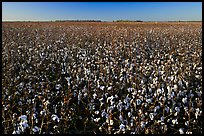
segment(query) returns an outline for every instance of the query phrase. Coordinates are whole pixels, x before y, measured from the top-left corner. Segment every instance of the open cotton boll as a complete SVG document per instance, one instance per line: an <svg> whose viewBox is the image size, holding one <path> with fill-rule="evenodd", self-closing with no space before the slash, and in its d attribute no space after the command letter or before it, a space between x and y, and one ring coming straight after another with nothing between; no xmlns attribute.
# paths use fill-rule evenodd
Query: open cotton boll
<svg viewBox="0 0 204 136"><path fill-rule="evenodd" d="M26 120L21 120L20 124L19 122L21 130L24 132L24 131L28 126L29 128L28 121Z"/></svg>
<svg viewBox="0 0 204 136"><path fill-rule="evenodd" d="M122 122L119 127L121 129L119 130L125 131L125 126Z"/></svg>
<svg viewBox="0 0 204 136"><path fill-rule="evenodd" d="M161 94L162 92L163 91L159 88L158 90L157 88L157 94Z"/></svg>
<svg viewBox="0 0 204 136"><path fill-rule="evenodd" d="M178 123L177 119L173 119L172 122L175 126L176 123L177 125Z"/></svg>
<svg viewBox="0 0 204 136"><path fill-rule="evenodd" d="M133 88L128 88L127 90L128 92L132 92Z"/></svg>
<svg viewBox="0 0 204 136"><path fill-rule="evenodd" d="M99 122L101 118L99 117L100 118L95 118L94 121L98 123Z"/></svg>
<svg viewBox="0 0 204 136"><path fill-rule="evenodd" d="M71 77L65 77L66 80L69 86L70 86L70 81Z"/></svg>
<svg viewBox="0 0 204 136"><path fill-rule="evenodd" d="M112 103L115 103L113 102L114 96L111 96L107 98L106 103L108 103L110 101ZM111 104L111 105L112 105L113 104Z"/></svg>
<svg viewBox="0 0 204 136"><path fill-rule="evenodd" d="M132 114L131 112L128 112L128 116L129 118L133 115Z"/></svg>
<svg viewBox="0 0 204 136"><path fill-rule="evenodd" d="M176 112L180 112L180 108L179 107L175 107Z"/></svg>
<svg viewBox="0 0 204 136"><path fill-rule="evenodd" d="M174 90L176 91L178 88L177 84L174 85Z"/></svg>
<svg viewBox="0 0 204 136"><path fill-rule="evenodd" d="M61 84L56 84L55 89L58 90L62 87Z"/></svg>
<svg viewBox="0 0 204 136"><path fill-rule="evenodd" d="M79 91L78 98L78 105L80 102L82 97L82 93L80 92Z"/></svg>
<svg viewBox="0 0 204 136"><path fill-rule="evenodd" d="M112 88L112 86L111 86L107 88L107 90L111 90Z"/></svg>
<svg viewBox="0 0 204 136"><path fill-rule="evenodd" d="M179 128L179 132L180 134L184 134L184 129L183 128Z"/></svg>
<svg viewBox="0 0 204 136"><path fill-rule="evenodd" d="M22 132L19 130L14 130L12 134L20 134Z"/></svg>
<svg viewBox="0 0 204 136"><path fill-rule="evenodd" d="M27 115L21 115L18 119L21 121L27 120Z"/></svg>
<svg viewBox="0 0 204 136"><path fill-rule="evenodd" d="M151 103L152 101L152 99L150 98L148 99L146 99L147 104L148 103Z"/></svg>
<svg viewBox="0 0 204 136"><path fill-rule="evenodd" d="M33 127L32 131L35 132L39 132L40 129L36 126L34 127Z"/></svg>
<svg viewBox="0 0 204 136"><path fill-rule="evenodd" d="M123 117L120 113L119 118L119 119L122 123L123 121Z"/></svg>
<svg viewBox="0 0 204 136"><path fill-rule="evenodd" d="M192 134L192 132L191 131L187 131L186 134Z"/></svg>
<svg viewBox="0 0 204 136"><path fill-rule="evenodd" d="M105 89L105 86L100 86L100 89L103 90Z"/></svg>
<svg viewBox="0 0 204 136"><path fill-rule="evenodd" d="M186 98L182 98L182 101L185 105L187 102L187 98L185 97Z"/></svg>
<svg viewBox="0 0 204 136"><path fill-rule="evenodd" d="M142 120L140 124L141 128L144 128L146 125L147 124L143 121Z"/></svg>
<svg viewBox="0 0 204 136"><path fill-rule="evenodd" d="M150 113L149 116L152 121L154 118L154 114L152 113Z"/></svg>
<svg viewBox="0 0 204 136"><path fill-rule="evenodd" d="M189 125L189 121L186 121L185 124L188 128Z"/></svg>
<svg viewBox="0 0 204 136"><path fill-rule="evenodd" d="M203 77L201 75L197 75L195 76L197 79L201 79Z"/></svg>
<svg viewBox="0 0 204 136"><path fill-rule="evenodd" d="M94 100L95 99L97 98L97 94L95 92L93 95Z"/></svg>
<svg viewBox="0 0 204 136"><path fill-rule="evenodd" d="M111 127L114 123L114 122L111 118L110 123Z"/></svg>
<svg viewBox="0 0 204 136"><path fill-rule="evenodd" d="M95 114L98 115L99 113L98 109L96 112L95 110Z"/></svg>
<svg viewBox="0 0 204 136"><path fill-rule="evenodd" d="M136 100L138 106L139 105L141 104L141 100L139 99Z"/></svg>
<svg viewBox="0 0 204 136"><path fill-rule="evenodd" d="M51 117L53 121L55 121L59 122L60 120L57 115L53 114Z"/></svg>
<svg viewBox="0 0 204 136"><path fill-rule="evenodd" d="M40 115L46 115L47 112L44 108L40 113Z"/></svg>
<svg viewBox="0 0 204 136"><path fill-rule="evenodd" d="M102 117L104 117L108 118L108 115L104 110L101 114Z"/></svg>

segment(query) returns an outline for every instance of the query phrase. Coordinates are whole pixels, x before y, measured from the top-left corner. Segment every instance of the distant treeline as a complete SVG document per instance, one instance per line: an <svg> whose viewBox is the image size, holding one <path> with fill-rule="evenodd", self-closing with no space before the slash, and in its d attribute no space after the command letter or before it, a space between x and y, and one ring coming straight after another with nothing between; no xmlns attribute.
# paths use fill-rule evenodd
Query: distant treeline
<svg viewBox="0 0 204 136"><path fill-rule="evenodd" d="M116 22L144 22L141 20L115 20L117 21L113 21Z"/></svg>
<svg viewBox="0 0 204 136"><path fill-rule="evenodd" d="M170 22L203 22L201 21L182 21L178 20L180 21L167 21Z"/></svg>
<svg viewBox="0 0 204 136"><path fill-rule="evenodd" d="M94 20L57 20L54 22L106 22L108 21ZM112 21L115 22L144 22L140 20L114 20L116 21Z"/></svg>
<svg viewBox="0 0 204 136"><path fill-rule="evenodd" d="M100 20L57 20L54 22L103 22Z"/></svg>

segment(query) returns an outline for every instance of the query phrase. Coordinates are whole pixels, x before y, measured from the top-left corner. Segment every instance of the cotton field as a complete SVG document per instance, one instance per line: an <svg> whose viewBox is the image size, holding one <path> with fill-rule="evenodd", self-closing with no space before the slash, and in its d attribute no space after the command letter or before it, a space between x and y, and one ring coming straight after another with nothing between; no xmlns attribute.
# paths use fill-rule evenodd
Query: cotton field
<svg viewBox="0 0 204 136"><path fill-rule="evenodd" d="M173 22L169 23L161 22L156 23L152 22L40 22L2 22L2 130L4 134L202 134L202 24L199 22Z"/></svg>

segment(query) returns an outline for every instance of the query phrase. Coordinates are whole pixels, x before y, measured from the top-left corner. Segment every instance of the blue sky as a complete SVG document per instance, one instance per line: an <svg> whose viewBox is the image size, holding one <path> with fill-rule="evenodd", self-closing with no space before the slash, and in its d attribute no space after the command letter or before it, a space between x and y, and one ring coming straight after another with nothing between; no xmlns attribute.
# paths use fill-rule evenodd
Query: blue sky
<svg viewBox="0 0 204 136"><path fill-rule="evenodd" d="M72 20L76 19L87 20L91 19L97 20L108 21L124 19L131 20L156 21L191 20L193 21L198 20L202 20L202 2L2 2L2 21L39 21L62 20Z"/></svg>

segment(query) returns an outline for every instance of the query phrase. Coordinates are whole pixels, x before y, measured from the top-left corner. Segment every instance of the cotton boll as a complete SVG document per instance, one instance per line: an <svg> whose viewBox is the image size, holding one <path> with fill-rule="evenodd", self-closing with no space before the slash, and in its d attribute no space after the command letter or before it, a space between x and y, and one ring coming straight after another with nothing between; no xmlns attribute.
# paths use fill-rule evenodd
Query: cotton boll
<svg viewBox="0 0 204 136"><path fill-rule="evenodd" d="M176 123L177 125L178 123L177 119L173 119L172 122L175 126Z"/></svg>
<svg viewBox="0 0 204 136"><path fill-rule="evenodd" d="M100 86L100 89L103 91L105 88L105 86Z"/></svg>
<svg viewBox="0 0 204 136"><path fill-rule="evenodd" d="M163 115L160 119L163 123L164 121L164 117Z"/></svg>
<svg viewBox="0 0 204 136"><path fill-rule="evenodd" d="M192 132L191 131L187 131L186 134L192 134Z"/></svg>
<svg viewBox="0 0 204 136"><path fill-rule="evenodd" d="M93 95L94 100L95 99L97 98L97 94L95 92Z"/></svg>
<svg viewBox="0 0 204 136"><path fill-rule="evenodd" d="M107 88L107 90L111 90L112 88L112 86L111 86Z"/></svg>
<svg viewBox="0 0 204 136"><path fill-rule="evenodd" d="M108 117L108 115L104 110L101 114L102 117Z"/></svg>
<svg viewBox="0 0 204 136"><path fill-rule="evenodd" d="M134 89L131 88L128 88L127 91L130 92Z"/></svg>
<svg viewBox="0 0 204 136"><path fill-rule="evenodd" d="M141 128L144 128L146 125L146 123L142 121L140 124Z"/></svg>
<svg viewBox="0 0 204 136"><path fill-rule="evenodd" d="M180 113L178 112L180 112L180 108L179 107L175 107L176 112Z"/></svg>
<svg viewBox="0 0 204 136"><path fill-rule="evenodd" d="M99 127L100 132L102 132L102 127Z"/></svg>
<svg viewBox="0 0 204 136"><path fill-rule="evenodd" d="M111 126L115 123L114 122L113 120L110 120L110 124Z"/></svg>
<svg viewBox="0 0 204 136"><path fill-rule="evenodd" d="M119 127L121 129L119 130L125 131L125 125L121 123Z"/></svg>
<svg viewBox="0 0 204 136"><path fill-rule="evenodd" d="M168 106L167 107L166 105L165 109L168 114L170 109Z"/></svg>
<svg viewBox="0 0 204 136"><path fill-rule="evenodd" d="M120 113L119 118L122 123L123 121L123 117Z"/></svg>
<svg viewBox="0 0 204 136"><path fill-rule="evenodd" d="M132 116L131 112L128 112L128 117L130 118Z"/></svg>
<svg viewBox="0 0 204 136"><path fill-rule="evenodd" d="M199 115L197 111L195 114L196 119L198 119L198 115Z"/></svg>
<svg viewBox="0 0 204 136"><path fill-rule="evenodd" d="M25 115L21 115L19 118L19 120L24 121L22 120L27 120L27 116Z"/></svg>
<svg viewBox="0 0 204 136"><path fill-rule="evenodd" d="M171 87L169 86L167 86L168 94L171 94Z"/></svg>
<svg viewBox="0 0 204 136"><path fill-rule="evenodd" d="M161 94L162 92L163 91L159 88L158 90L157 88L157 94Z"/></svg>
<svg viewBox="0 0 204 136"><path fill-rule="evenodd" d="M85 94L84 92L84 94L85 99L88 95L87 91Z"/></svg>
<svg viewBox="0 0 204 136"><path fill-rule="evenodd" d="M21 132L19 130L15 131L15 129L12 134L20 134Z"/></svg>
<svg viewBox="0 0 204 136"><path fill-rule="evenodd" d="M175 83L174 88L174 90L177 91L178 87Z"/></svg>
<svg viewBox="0 0 204 136"><path fill-rule="evenodd" d="M59 122L60 120L57 115L53 114L51 117L53 121L55 121Z"/></svg>
<svg viewBox="0 0 204 136"><path fill-rule="evenodd" d="M189 121L186 121L185 124L188 128L189 125Z"/></svg>
<svg viewBox="0 0 204 136"><path fill-rule="evenodd" d="M154 114L152 113L150 113L149 116L152 121L154 118Z"/></svg>
<svg viewBox="0 0 204 136"><path fill-rule="evenodd" d="M137 99L136 103L137 101L137 105L140 105L141 104L141 100L139 99Z"/></svg>
<svg viewBox="0 0 204 136"><path fill-rule="evenodd" d="M98 123L100 120L100 118L96 118L96 119L93 120Z"/></svg>
<svg viewBox="0 0 204 136"><path fill-rule="evenodd" d="M180 79L178 82L179 86L181 86L182 88L183 84L181 80Z"/></svg>
<svg viewBox="0 0 204 136"><path fill-rule="evenodd" d="M20 124L19 122L21 130L24 132L24 131L28 126L29 128L28 121L26 120L21 120Z"/></svg>
<svg viewBox="0 0 204 136"><path fill-rule="evenodd" d="M82 93L80 92L79 91L78 98L78 105L79 103L80 102L82 97Z"/></svg>
<svg viewBox="0 0 204 136"><path fill-rule="evenodd" d="M62 87L60 84L56 84L55 89L58 90Z"/></svg>
<svg viewBox="0 0 204 136"><path fill-rule="evenodd" d="M197 93L198 97L201 97L202 93L202 91L198 91Z"/></svg>
<svg viewBox="0 0 204 136"><path fill-rule="evenodd" d="M201 79L203 77L201 75L197 75L195 76L197 79Z"/></svg>
<svg viewBox="0 0 204 136"><path fill-rule="evenodd" d="M180 134L184 134L184 129L182 128L180 128L179 131Z"/></svg>
<svg viewBox="0 0 204 136"><path fill-rule="evenodd" d="M182 98L182 101L185 105L187 102L187 98L185 97L186 98Z"/></svg>
<svg viewBox="0 0 204 136"><path fill-rule="evenodd" d="M99 113L98 109L96 112L95 110L95 114L98 115Z"/></svg>
<svg viewBox="0 0 204 136"><path fill-rule="evenodd" d="M35 127L34 126L32 130L34 133L39 132L40 129L36 126Z"/></svg>

